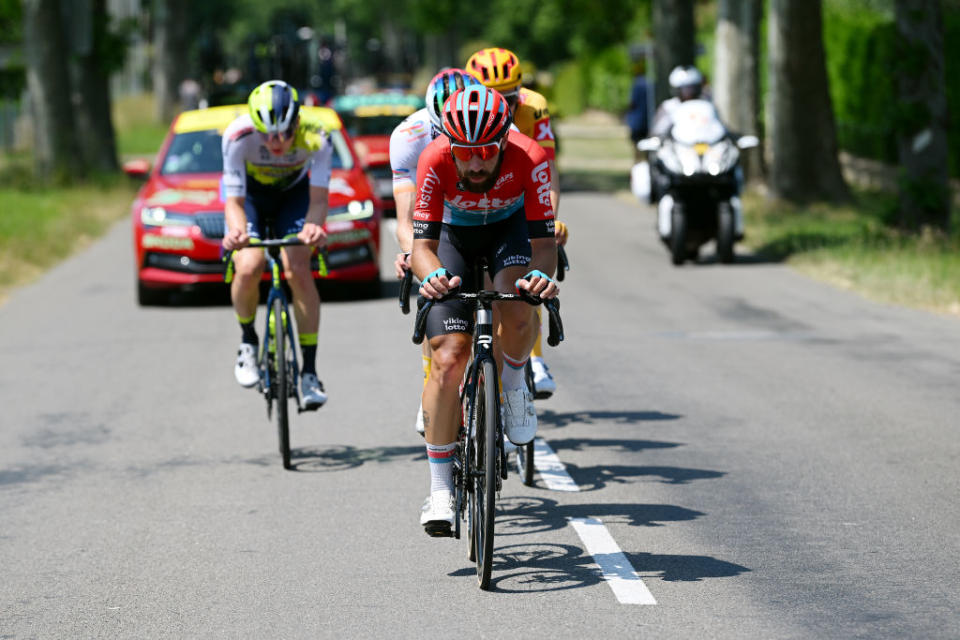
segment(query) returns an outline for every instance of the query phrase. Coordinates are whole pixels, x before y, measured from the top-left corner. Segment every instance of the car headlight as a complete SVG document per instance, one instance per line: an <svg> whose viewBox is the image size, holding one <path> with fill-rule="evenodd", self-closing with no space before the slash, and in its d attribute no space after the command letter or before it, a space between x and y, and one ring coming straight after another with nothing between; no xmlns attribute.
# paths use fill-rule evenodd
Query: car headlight
<svg viewBox="0 0 960 640"><path fill-rule="evenodd" d="M367 199L363 201L355 200L350 201L347 205L338 207L331 208L328 215L328 221L342 221L357 220L372 217L374 214L374 206L372 200Z"/></svg>
<svg viewBox="0 0 960 640"><path fill-rule="evenodd" d="M734 167L738 160L739 156L739 152L736 146L729 140L723 140L710 147L704 155L703 163L707 170L712 175L719 175L728 172Z"/></svg>
<svg viewBox="0 0 960 640"><path fill-rule="evenodd" d="M197 223L194 216L180 213L170 212L162 207L143 207L141 210L141 221L144 226L191 226Z"/></svg>

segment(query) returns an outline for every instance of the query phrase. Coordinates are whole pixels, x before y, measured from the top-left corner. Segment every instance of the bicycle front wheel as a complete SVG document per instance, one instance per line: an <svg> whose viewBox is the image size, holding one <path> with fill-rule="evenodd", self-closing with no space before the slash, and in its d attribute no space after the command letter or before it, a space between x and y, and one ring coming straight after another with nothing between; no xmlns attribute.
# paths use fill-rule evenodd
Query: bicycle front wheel
<svg viewBox="0 0 960 640"><path fill-rule="evenodd" d="M284 469L292 469L289 433L289 422L288 407L290 378L287 365L288 357L287 333L285 324L283 320L284 315L282 301L277 297L273 302L271 311L273 319L273 338L275 342L275 351L274 360L275 374L274 378L275 386L275 399L277 403L277 421L279 441L279 448Z"/></svg>
<svg viewBox="0 0 960 640"><path fill-rule="evenodd" d="M486 360L482 365L482 373L477 383L474 414L475 442L474 490L472 496L471 511L473 538L471 542L475 551L478 581L481 589L488 589L492 571L492 563L498 454L496 444L498 416L498 388L496 368L492 362Z"/></svg>

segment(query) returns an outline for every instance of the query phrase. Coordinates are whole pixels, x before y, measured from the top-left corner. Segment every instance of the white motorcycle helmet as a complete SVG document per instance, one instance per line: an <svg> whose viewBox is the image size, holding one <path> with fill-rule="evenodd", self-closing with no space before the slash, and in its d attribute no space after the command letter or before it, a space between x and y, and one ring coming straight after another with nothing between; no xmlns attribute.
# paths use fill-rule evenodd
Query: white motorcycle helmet
<svg viewBox="0 0 960 640"><path fill-rule="evenodd" d="M673 95L683 101L700 97L702 90L704 79L700 71L694 66L685 66L681 65L674 68L669 75L668 80Z"/></svg>

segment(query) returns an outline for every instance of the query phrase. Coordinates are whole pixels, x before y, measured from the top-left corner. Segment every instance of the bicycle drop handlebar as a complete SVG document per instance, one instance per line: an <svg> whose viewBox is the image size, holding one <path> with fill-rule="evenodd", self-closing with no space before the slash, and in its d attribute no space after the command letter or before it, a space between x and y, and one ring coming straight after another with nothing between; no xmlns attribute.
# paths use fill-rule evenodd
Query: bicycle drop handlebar
<svg viewBox="0 0 960 640"><path fill-rule="evenodd" d="M544 300L525 292L520 294L511 294L485 290L474 293L464 293L457 291L451 292L441 298L429 299L419 296L412 340L416 344L421 344L424 338L426 321L429 311L435 303L452 299L473 300L482 303L491 303L497 301L519 301L534 305L543 304L549 315L549 333L547 341L550 346L557 346L564 338L563 327L559 312L559 298Z"/></svg>

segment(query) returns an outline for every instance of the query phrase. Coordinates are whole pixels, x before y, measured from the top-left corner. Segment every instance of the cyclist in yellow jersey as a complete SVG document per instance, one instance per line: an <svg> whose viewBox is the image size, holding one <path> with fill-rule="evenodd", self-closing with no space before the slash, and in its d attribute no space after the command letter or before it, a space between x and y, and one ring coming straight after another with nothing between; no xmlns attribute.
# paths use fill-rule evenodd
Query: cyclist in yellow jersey
<svg viewBox="0 0 960 640"><path fill-rule="evenodd" d="M324 246L327 234L322 226L327 218L329 186L332 166L332 146L322 126L301 114L297 91L284 82L275 80L262 84L253 90L248 101L249 113L239 117L227 127L222 137L224 171L222 185L225 204L225 233L222 243L226 250L242 249L234 255L235 276L231 285L231 299L243 334L234 370L238 383L245 387L255 386L259 380L256 358L258 338L253 326L259 299L259 284L266 257L261 250L242 250L265 232L264 222L269 218L275 237L297 236L306 246L283 247L282 258L287 280L294 295L294 309L302 352L301 397L304 408L315 409L326 403L327 395L316 373L316 357L320 302L310 268L310 257L314 246Z"/></svg>
<svg viewBox="0 0 960 640"><path fill-rule="evenodd" d="M559 179L556 169L556 145L550 122L548 105L544 96L521 85L522 75L519 59L513 52L502 48L487 48L476 52L469 58L465 68L486 86L501 93L510 105L513 116L513 122L520 132L534 139L546 151L552 183L550 193L554 214L558 215L559 195ZM534 376L535 396L541 400L550 397L556 389L556 385L542 356L542 338L539 333L531 354L530 361ZM565 245L569 233L566 225L558 220L555 225L555 234L558 245ZM539 309L534 312L539 316Z"/></svg>

